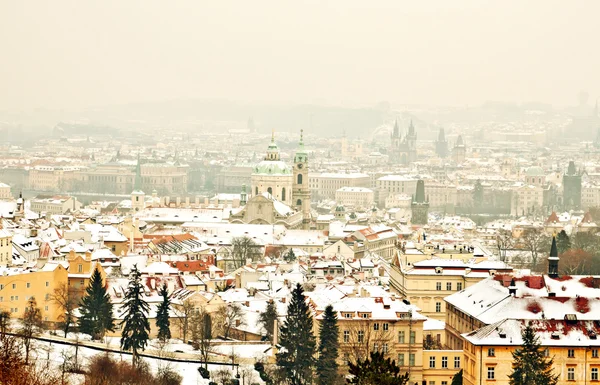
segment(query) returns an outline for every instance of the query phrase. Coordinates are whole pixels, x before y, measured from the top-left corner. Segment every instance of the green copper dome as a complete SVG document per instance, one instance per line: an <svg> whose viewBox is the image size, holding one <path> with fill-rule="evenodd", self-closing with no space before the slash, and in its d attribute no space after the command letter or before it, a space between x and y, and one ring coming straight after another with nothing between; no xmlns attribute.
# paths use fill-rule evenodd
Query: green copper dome
<svg viewBox="0 0 600 385"><path fill-rule="evenodd" d="M292 174L292 168L282 161L278 161L264 160L259 163L255 166L253 170L253 174L270 175L288 175Z"/></svg>

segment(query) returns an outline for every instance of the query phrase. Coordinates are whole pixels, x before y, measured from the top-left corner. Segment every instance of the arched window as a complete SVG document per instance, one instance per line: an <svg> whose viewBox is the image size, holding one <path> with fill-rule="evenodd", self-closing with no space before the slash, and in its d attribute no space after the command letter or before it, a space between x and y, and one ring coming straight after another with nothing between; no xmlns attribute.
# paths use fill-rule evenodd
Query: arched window
<svg viewBox="0 0 600 385"><path fill-rule="evenodd" d="M296 203L297 206L301 206L302 204L302 203L301 199L298 199Z"/></svg>
<svg viewBox="0 0 600 385"><path fill-rule="evenodd" d="M285 196L286 198L286 191L285 186L283 189L282 187L281 200L284 201L286 200Z"/></svg>
<svg viewBox="0 0 600 385"><path fill-rule="evenodd" d="M267 191L271 196L272 194L272 189L270 186L267 190Z"/></svg>
<svg viewBox="0 0 600 385"><path fill-rule="evenodd" d="M258 187L255 187L255 194L257 197L258 193Z"/></svg>
<svg viewBox="0 0 600 385"><path fill-rule="evenodd" d="M302 184L302 180L303 178L302 174L298 174L297 179L297 184Z"/></svg>

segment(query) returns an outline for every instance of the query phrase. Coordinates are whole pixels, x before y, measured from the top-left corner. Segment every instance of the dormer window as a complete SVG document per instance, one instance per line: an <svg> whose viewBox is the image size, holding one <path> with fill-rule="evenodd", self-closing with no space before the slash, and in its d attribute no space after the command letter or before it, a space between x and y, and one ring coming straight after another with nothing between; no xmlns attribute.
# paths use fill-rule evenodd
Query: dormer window
<svg viewBox="0 0 600 385"><path fill-rule="evenodd" d="M443 268L441 267L436 267L435 269L435 273L438 274L442 274L443 272Z"/></svg>

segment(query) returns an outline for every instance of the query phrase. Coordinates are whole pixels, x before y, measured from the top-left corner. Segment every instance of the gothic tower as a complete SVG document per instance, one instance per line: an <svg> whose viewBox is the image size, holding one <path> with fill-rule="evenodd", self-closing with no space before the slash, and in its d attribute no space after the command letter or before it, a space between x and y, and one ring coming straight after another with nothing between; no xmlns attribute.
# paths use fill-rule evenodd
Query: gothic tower
<svg viewBox="0 0 600 385"><path fill-rule="evenodd" d="M568 167L567 172L563 176L563 202L565 210L580 209L581 205L582 183L582 177L581 173L577 171L575 165L574 161L570 161Z"/></svg>
<svg viewBox="0 0 600 385"><path fill-rule="evenodd" d="M436 153L438 157L443 158L447 157L448 153L448 145L445 136L444 128L440 128L438 139L436 142Z"/></svg>
<svg viewBox="0 0 600 385"><path fill-rule="evenodd" d="M145 209L145 194L142 190L142 182L140 160L138 153L138 158L136 167L136 171L133 190L131 194L131 207L132 211L139 211Z"/></svg>
<svg viewBox="0 0 600 385"><path fill-rule="evenodd" d="M409 163L416 162L417 158L417 149L416 145L417 137L416 131L412 120L411 120L407 136L406 135L406 139L408 150L408 161Z"/></svg>
<svg viewBox="0 0 600 385"><path fill-rule="evenodd" d="M426 225L428 222L428 216L429 202L425 198L424 182L421 178L417 182L416 193L413 198L411 205L411 209L412 213L411 222L414 225Z"/></svg>
<svg viewBox="0 0 600 385"><path fill-rule="evenodd" d="M453 149L453 159L455 164L463 164L466 158L466 146L463 140L462 135L459 135Z"/></svg>
<svg viewBox="0 0 600 385"><path fill-rule="evenodd" d="M303 130L301 130L300 140L299 145L294 158L293 174L292 203L296 210L302 212L303 216L303 229L309 229L311 218L311 195L308 178L309 168L308 159L308 155L304 147L303 138Z"/></svg>

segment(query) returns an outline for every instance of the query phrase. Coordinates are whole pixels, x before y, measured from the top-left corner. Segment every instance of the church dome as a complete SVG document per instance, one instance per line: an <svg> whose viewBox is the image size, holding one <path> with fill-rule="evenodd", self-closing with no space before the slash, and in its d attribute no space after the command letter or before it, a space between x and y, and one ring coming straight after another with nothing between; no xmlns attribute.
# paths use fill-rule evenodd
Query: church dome
<svg viewBox="0 0 600 385"><path fill-rule="evenodd" d="M292 168L282 161L263 160L255 166L253 170L253 174L268 175L292 175Z"/></svg>
<svg viewBox="0 0 600 385"><path fill-rule="evenodd" d="M529 167L526 171L526 176L544 176L545 174L542 168L537 166L532 166L534 167Z"/></svg>

